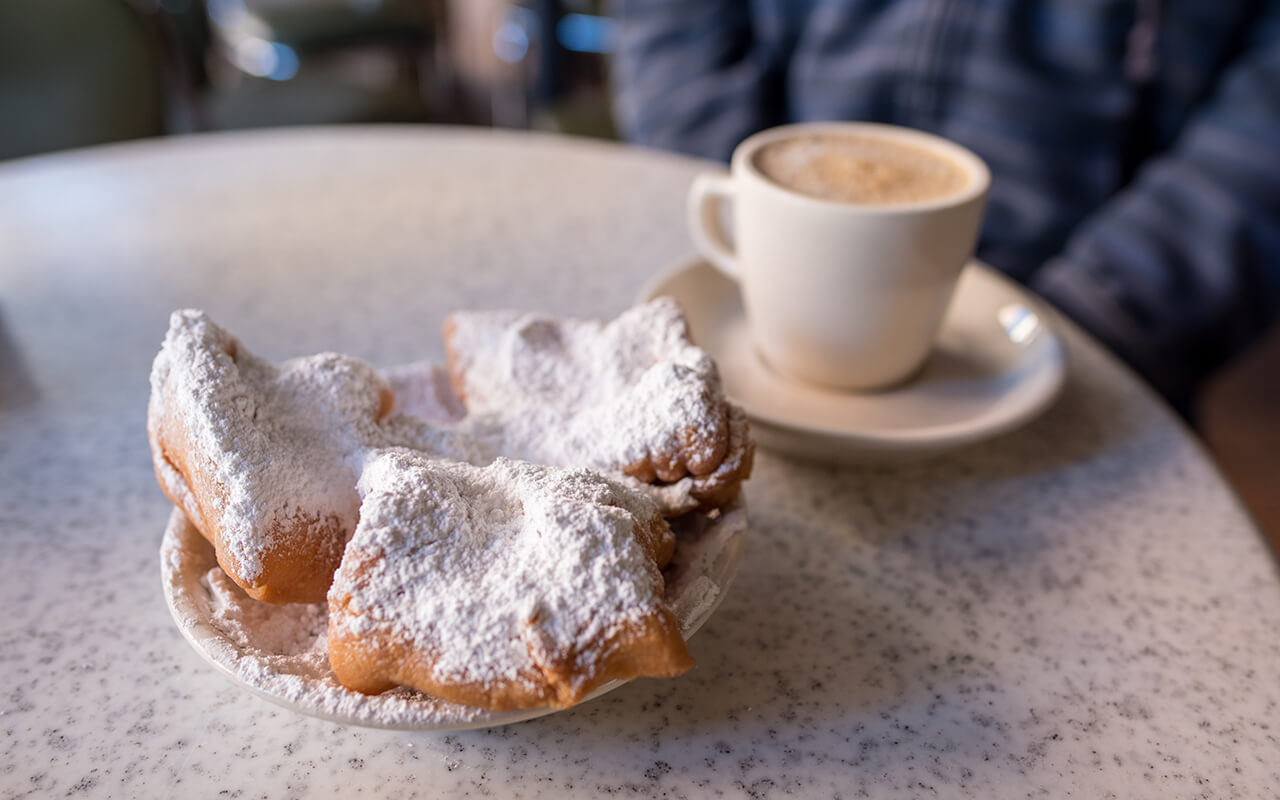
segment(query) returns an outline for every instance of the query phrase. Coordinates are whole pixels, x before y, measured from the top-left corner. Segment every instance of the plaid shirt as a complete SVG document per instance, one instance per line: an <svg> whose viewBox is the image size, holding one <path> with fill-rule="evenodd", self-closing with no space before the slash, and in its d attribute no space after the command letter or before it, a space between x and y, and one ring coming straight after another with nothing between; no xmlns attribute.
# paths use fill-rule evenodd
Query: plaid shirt
<svg viewBox="0 0 1280 800"><path fill-rule="evenodd" d="M1280 312L1280 0L801 0L616 0L619 36L615 67L618 117L631 139L723 161L740 139L765 127L792 121L844 119L892 122L935 132L967 146L985 159L995 175L978 255L1038 290L1124 357L1169 397L1180 404L1203 375L1258 334Z"/></svg>

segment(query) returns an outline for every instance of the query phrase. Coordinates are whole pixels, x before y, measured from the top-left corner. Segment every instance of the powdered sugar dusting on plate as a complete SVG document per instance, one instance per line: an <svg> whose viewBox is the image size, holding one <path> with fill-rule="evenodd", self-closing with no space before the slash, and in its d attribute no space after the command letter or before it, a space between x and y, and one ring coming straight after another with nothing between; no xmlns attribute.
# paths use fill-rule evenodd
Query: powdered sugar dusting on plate
<svg viewBox="0 0 1280 800"><path fill-rule="evenodd" d="M343 723L384 728L423 730L455 730L506 724L552 713L549 708L503 713L446 703L415 690L400 688L370 697L341 687L328 664L326 631L328 618L327 604L270 605L252 599L226 577L216 565L212 546L189 524L180 510L174 509L164 536L161 559L165 596L177 625L199 654L229 677L269 700L296 711ZM747 516L740 500L720 514L691 513L671 522L677 539L676 555L664 572L667 599L687 639L711 616L736 572ZM592 696L604 693L619 683L602 686Z"/></svg>

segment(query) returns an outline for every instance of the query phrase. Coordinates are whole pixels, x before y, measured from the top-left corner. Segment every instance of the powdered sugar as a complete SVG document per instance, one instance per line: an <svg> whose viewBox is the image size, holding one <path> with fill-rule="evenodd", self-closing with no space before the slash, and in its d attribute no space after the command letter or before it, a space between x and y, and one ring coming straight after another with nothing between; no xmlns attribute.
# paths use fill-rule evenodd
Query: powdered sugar
<svg viewBox="0 0 1280 800"><path fill-rule="evenodd" d="M428 360L384 369L382 373L394 394L393 413L400 413L427 423L444 424L456 422L466 416L466 409L455 395L451 386L449 372L443 367Z"/></svg>
<svg viewBox="0 0 1280 800"><path fill-rule="evenodd" d="M204 459L221 496L206 507L240 578L252 583L262 574L263 556L281 544L279 538L292 530L315 532L307 547L334 564L357 517L359 500L354 485L368 443L381 440L376 421L383 398L390 395L381 376L368 364L331 352L287 361L278 367L250 353L200 311L174 312L166 339L153 367L150 417L159 423L175 417L192 438L192 457Z"/></svg>
<svg viewBox="0 0 1280 800"><path fill-rule="evenodd" d="M359 481L363 502L361 520L330 590L330 607L343 609L330 622L341 632L365 638L376 631L391 640L409 643L414 651L433 654L435 681L480 683L540 680L543 665L568 657L576 658L583 678L591 678L598 649L621 624L666 612L662 579L637 533L660 523L657 508L645 498L587 470L572 471L500 458L485 467L430 459L419 452L396 449L372 453Z"/></svg>
<svg viewBox="0 0 1280 800"><path fill-rule="evenodd" d="M385 379L363 362L330 353L276 365L255 357L200 312L177 312L153 370L151 419L179 418L188 450L206 460L219 496L202 508L173 464L157 456L157 469L170 494L193 519L214 515L220 543L241 580L256 578L279 530L292 527L317 535L305 547L340 554L358 516L362 531L347 553L353 570L362 569L360 590L340 578L333 591L347 592L354 602L335 626L397 626L398 635L437 654L441 680L510 680L545 660L572 654L589 666L593 649L623 623L666 611L661 579L652 560L654 530L666 530L649 500L615 480L584 470L576 472L499 459L508 449L522 456L614 469L648 458L664 470L701 468L725 448L725 405L711 359L690 345L675 304L657 302L630 312L609 325L536 319L516 325L516 347L507 349L507 378L529 378L527 393L495 376L489 404L477 403L467 417L444 382L444 371L425 363L391 371ZM308 700L325 717L356 702L329 670L324 633L330 622L322 605L271 606L248 599L215 567L205 572L205 588L213 602L209 623L235 652L235 674L276 698ZM709 613L721 591L705 580L684 583L680 611L691 618ZM688 509L690 476L669 487L640 486L662 500L664 511ZM439 560L422 559L423 537L445 531L481 546L436 548ZM380 706L380 725L409 712ZM379 696L406 702L415 693L399 690ZM396 407L388 412L389 383L397 389ZM499 414L492 397L510 400ZM449 719L471 718L450 710Z"/></svg>
<svg viewBox="0 0 1280 800"><path fill-rule="evenodd" d="M559 320L514 311L455 314L451 344L469 388L465 411L446 385L444 370L423 363L390 370L386 379L362 361L331 353L289 360L278 367L254 355L200 311L176 311L152 371L151 430L173 417L194 441L184 444L211 474L211 483L222 496L201 510L182 475L161 454L155 458L161 481L193 520L212 526L238 581L255 586L263 572L263 558L285 544L315 555L315 562L332 572L358 517L359 499L354 486L368 451L401 445L481 466L501 455L558 466L630 471L647 484L657 477L676 482L690 472L700 477L733 462L725 458L733 432L714 362L690 343L682 314L673 301L663 298L629 310L611 323ZM695 506L696 485L645 490L671 515ZM397 396L394 412L382 418L384 403ZM740 469L727 477L734 484L743 477ZM290 535L306 541L281 542Z"/></svg>
<svg viewBox="0 0 1280 800"><path fill-rule="evenodd" d="M713 360L690 342L681 310L670 298L661 298L628 310L610 323L559 319L513 311L455 313L446 325L454 375L460 377L468 416L459 425L482 450L469 460L483 462L499 454L545 464L619 470L650 462L665 480L677 480L687 472L702 474L712 471L724 456L727 439L726 404Z"/></svg>
<svg viewBox="0 0 1280 800"><path fill-rule="evenodd" d="M308 673L318 675L327 670L327 651L324 645L328 623L324 604L289 604L280 606L259 602L240 602L243 593L219 567L212 567L201 578L202 585L208 590L211 600L210 622L226 635L227 639L242 651L270 654L274 658L300 658L316 662Z"/></svg>

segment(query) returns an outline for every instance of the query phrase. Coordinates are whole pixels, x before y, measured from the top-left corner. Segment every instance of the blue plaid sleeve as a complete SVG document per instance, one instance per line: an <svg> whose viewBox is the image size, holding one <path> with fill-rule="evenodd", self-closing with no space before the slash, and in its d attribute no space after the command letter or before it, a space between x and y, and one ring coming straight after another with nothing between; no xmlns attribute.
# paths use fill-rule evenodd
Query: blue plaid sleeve
<svg viewBox="0 0 1280 800"><path fill-rule="evenodd" d="M994 179L978 255L1036 289L1116 351L1175 403L1184 407L1196 383L1280 316L1280 0L1203 4L1126 0L892 0L615 0L621 37L616 66L617 109L625 134L640 143L723 160L745 135L781 122L820 119L869 119L932 130L971 148L990 163Z"/></svg>
<svg viewBox="0 0 1280 800"><path fill-rule="evenodd" d="M1280 3L1272 3L1264 16L1251 28L1249 45L1182 129L1170 151L1148 162L1130 185L1077 227L1064 249L1032 278L1031 285L1114 349L1177 404L1186 401L1195 383L1208 371L1260 333L1280 313Z"/></svg>
<svg viewBox="0 0 1280 800"><path fill-rule="evenodd" d="M735 145L752 132L783 122L771 109L776 80L751 28L759 22L749 14L749 4L741 0L614 0L612 12L619 21L614 74L615 115L629 141L726 161Z"/></svg>

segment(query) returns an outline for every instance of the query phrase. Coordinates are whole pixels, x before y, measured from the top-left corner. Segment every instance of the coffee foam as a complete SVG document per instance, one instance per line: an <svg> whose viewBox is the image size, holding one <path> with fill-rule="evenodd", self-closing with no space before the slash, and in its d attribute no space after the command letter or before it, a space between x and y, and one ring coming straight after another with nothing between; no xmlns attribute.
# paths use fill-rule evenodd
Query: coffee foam
<svg viewBox="0 0 1280 800"><path fill-rule="evenodd" d="M818 199L852 204L877 205L923 203L957 194L972 182L968 171L950 158L915 144L873 136L838 133L814 133L770 142L762 146L754 156L755 167L769 180L787 189Z"/></svg>

